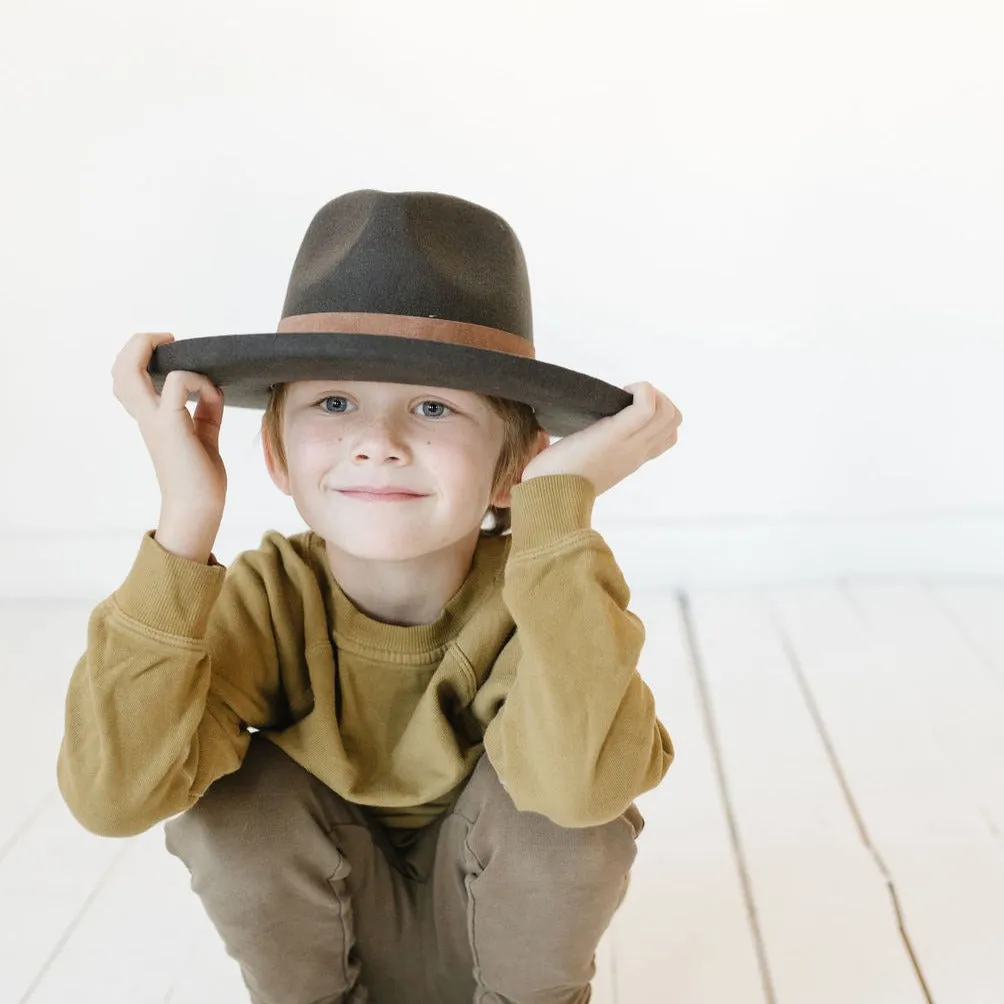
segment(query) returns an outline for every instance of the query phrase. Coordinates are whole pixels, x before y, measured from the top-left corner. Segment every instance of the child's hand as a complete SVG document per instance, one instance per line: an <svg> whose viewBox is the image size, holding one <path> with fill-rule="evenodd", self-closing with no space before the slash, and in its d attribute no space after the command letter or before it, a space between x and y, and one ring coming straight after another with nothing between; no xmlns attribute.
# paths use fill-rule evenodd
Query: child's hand
<svg viewBox="0 0 1004 1004"><path fill-rule="evenodd" d="M648 461L662 454L677 442L677 428L682 424L682 415L667 396L645 381L624 387L634 398L633 403L617 414L599 420L585 429L570 435L547 447L530 461L523 474L522 480L550 474L577 474L589 478L594 484L597 496L622 480Z"/></svg>
<svg viewBox="0 0 1004 1004"><path fill-rule="evenodd" d="M162 496L161 518L156 538L168 549L200 561L208 557L222 520L227 486L226 470L218 448L224 404L222 391L205 375L184 371L172 371L167 375L161 393L157 393L147 368L156 346L175 340L171 333L142 333L134 335L118 354L112 369L114 394L138 424L155 469ZM187 409L188 394L198 391L199 397L193 416Z"/></svg>

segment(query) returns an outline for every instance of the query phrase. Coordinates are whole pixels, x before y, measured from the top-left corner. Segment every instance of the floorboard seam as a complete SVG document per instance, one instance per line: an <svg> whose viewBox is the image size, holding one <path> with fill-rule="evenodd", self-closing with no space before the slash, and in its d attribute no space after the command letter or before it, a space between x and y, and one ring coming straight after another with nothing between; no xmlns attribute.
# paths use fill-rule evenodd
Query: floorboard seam
<svg viewBox="0 0 1004 1004"><path fill-rule="evenodd" d="M973 655L977 662L983 669L993 684L999 687L1004 681L1004 668L998 665L990 652L984 649L982 644L975 638L944 597L941 587L923 579L920 584L960 639Z"/></svg>
<svg viewBox="0 0 1004 1004"><path fill-rule="evenodd" d="M768 1004L777 1004L764 941L753 896L752 885L739 833L725 771L724 763L707 680L699 650L688 593L680 591L678 597L683 620L685 638L698 691L702 717L712 755L715 773L727 821L733 855L739 875L765 997Z"/></svg>
<svg viewBox="0 0 1004 1004"><path fill-rule="evenodd" d="M841 765L832 741L799 659L784 627L783 622L773 604L768 599L767 604L777 637L784 651L804 701L824 747L825 752L842 792L862 841L873 860L887 888L896 917L901 939L909 957L925 999L930 1004L934 1004L918 958L906 929L902 908L892 877L879 851L872 842ZM859 617L863 611L858 610Z"/></svg>
<svg viewBox="0 0 1004 1004"><path fill-rule="evenodd" d="M37 989L59 954L67 943L94 901L105 886L110 876L130 851L131 843L125 842L123 846L104 870L81 906L61 936L22 997L19 1004L26 1004Z"/></svg>
<svg viewBox="0 0 1004 1004"><path fill-rule="evenodd" d="M56 789L50 789L40 800L0 849L0 862L2 862L7 853L11 850L20 838L43 812L56 793Z"/></svg>

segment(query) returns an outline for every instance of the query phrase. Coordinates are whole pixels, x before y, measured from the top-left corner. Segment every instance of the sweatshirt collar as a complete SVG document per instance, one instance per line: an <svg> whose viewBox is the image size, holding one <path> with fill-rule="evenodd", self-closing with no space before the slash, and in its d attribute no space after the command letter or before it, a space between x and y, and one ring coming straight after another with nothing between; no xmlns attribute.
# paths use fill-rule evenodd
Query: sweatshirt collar
<svg viewBox="0 0 1004 1004"><path fill-rule="evenodd" d="M323 586L334 639L339 648L385 657L396 657L399 662L415 662L417 657L429 657L441 654L446 645L453 640L479 607L494 595L501 596L505 563L511 539L508 535L501 537L482 536L476 545L470 571L458 590L445 605L439 617L430 624L406 626L387 624L373 618L356 608L332 574L323 537L310 530L309 548Z"/></svg>

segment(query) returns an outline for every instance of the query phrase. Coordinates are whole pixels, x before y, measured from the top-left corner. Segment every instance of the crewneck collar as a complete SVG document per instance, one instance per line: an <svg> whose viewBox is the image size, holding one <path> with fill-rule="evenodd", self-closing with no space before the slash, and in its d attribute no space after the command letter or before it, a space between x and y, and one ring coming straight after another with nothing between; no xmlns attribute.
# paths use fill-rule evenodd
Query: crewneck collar
<svg viewBox="0 0 1004 1004"><path fill-rule="evenodd" d="M492 595L501 591L505 562L511 538L483 536L477 542L469 572L458 590L445 605L438 619L430 624L406 626L389 624L376 620L357 608L342 589L332 573L323 537L310 530L308 548L326 586L326 598L334 639L339 648L406 662L416 662L441 652L473 614L476 609Z"/></svg>

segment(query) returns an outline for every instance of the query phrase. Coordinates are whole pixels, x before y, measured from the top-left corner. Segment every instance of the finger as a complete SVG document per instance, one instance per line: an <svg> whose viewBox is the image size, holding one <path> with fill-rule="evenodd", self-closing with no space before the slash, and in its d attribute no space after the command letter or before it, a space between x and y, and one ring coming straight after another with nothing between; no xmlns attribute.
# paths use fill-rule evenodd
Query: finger
<svg viewBox="0 0 1004 1004"><path fill-rule="evenodd" d="M161 346L175 341L174 335L170 333L152 333L145 336L145 344L141 342L142 348L139 352L137 361L139 370L149 378L149 365L156 349Z"/></svg>
<svg viewBox="0 0 1004 1004"><path fill-rule="evenodd" d="M130 412L138 417L142 412L156 406L157 394L147 369L154 350L158 345L175 340L172 333L140 333L133 335L117 355L112 367L113 393L126 407Z"/></svg>
<svg viewBox="0 0 1004 1004"><path fill-rule="evenodd" d="M626 385L623 389L633 394L632 403L620 414L625 430L630 437L647 429L658 415L657 403L657 393L654 387L647 381Z"/></svg>
<svg viewBox="0 0 1004 1004"><path fill-rule="evenodd" d="M163 344L175 341L174 334L167 332L157 332L155 333L137 333L128 341L120 353L119 357L123 366L131 371L145 371L156 348Z"/></svg>
<svg viewBox="0 0 1004 1004"><path fill-rule="evenodd" d="M651 391L654 401L654 415L640 431L639 440L642 444L642 450L647 460L651 460L665 452L677 443L677 430L682 422L682 415L667 395L652 386Z"/></svg>
<svg viewBox="0 0 1004 1004"><path fill-rule="evenodd" d="M642 382L628 385L623 389L634 392L635 400L639 405L639 409L644 411L651 407L650 414L664 420L672 420L677 426L682 424L682 414L674 403L668 396L648 382Z"/></svg>
<svg viewBox="0 0 1004 1004"><path fill-rule="evenodd" d="M659 413L659 419L652 424L654 442L658 453L664 452L677 442L677 431L682 422L682 415L670 399L660 392Z"/></svg>
<svg viewBox="0 0 1004 1004"><path fill-rule="evenodd" d="M140 353L138 360L138 367L142 382L146 389L149 399L157 403L160 397L154 384L149 368L154 351L160 346L176 341L172 333L153 333L146 336L145 350Z"/></svg>
<svg viewBox="0 0 1004 1004"><path fill-rule="evenodd" d="M659 408L663 413L666 420L672 423L674 427L678 427L682 422L682 414L678 408L668 396L661 392L657 392L659 397Z"/></svg>
<svg viewBox="0 0 1004 1004"><path fill-rule="evenodd" d="M145 343L152 349L158 346L175 340L175 336L170 332L147 332L145 333L139 333L135 336L135 340L141 344Z"/></svg>
<svg viewBox="0 0 1004 1004"><path fill-rule="evenodd" d="M623 389L633 395L633 404L641 404L646 402L651 403L655 390L650 382L643 381L626 385Z"/></svg>
<svg viewBox="0 0 1004 1004"><path fill-rule="evenodd" d="M219 435L223 417L224 405L224 396L222 390L209 381L207 387L201 389L193 417L196 434L201 441L218 452Z"/></svg>
<svg viewBox="0 0 1004 1004"><path fill-rule="evenodd" d="M189 371L175 370L167 374L160 397L161 401L160 407L162 411L175 412L187 409L187 403L190 396L205 389L212 397L215 391L215 386L205 375Z"/></svg>

